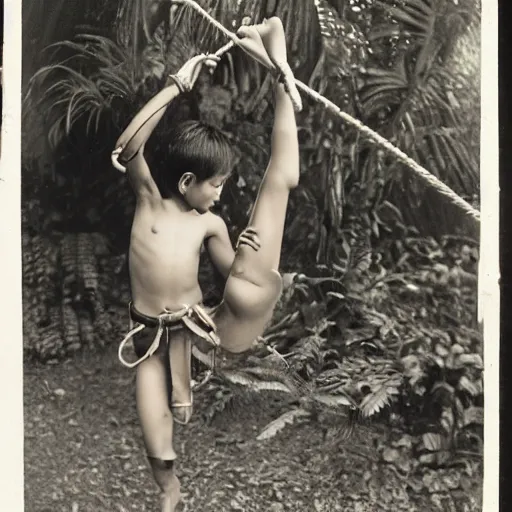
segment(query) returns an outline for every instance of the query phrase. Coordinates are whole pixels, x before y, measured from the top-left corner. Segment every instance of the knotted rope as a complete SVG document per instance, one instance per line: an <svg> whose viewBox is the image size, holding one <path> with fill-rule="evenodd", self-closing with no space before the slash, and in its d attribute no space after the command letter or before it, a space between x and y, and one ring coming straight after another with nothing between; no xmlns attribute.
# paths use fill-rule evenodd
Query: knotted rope
<svg viewBox="0 0 512 512"><path fill-rule="evenodd" d="M458 206L477 221L480 222L480 212L432 174L385 138L361 122L342 110L332 102L299 80L295 79L295 86L316 101L324 105L325 108L345 121L353 126L371 140L385 149L392 154L401 162L414 171L425 182L434 188L440 193L450 199L452 203ZM234 46L239 44L240 40L235 34L227 29L193 0L174 0L174 3L185 4L196 11L230 39L230 42L225 45L215 52L215 55L220 57Z"/></svg>

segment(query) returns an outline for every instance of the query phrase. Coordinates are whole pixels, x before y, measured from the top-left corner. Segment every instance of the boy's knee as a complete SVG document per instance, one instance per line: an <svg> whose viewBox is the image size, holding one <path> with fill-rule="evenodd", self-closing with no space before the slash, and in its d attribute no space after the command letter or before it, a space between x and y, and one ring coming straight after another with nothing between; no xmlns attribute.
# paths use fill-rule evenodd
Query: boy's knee
<svg viewBox="0 0 512 512"><path fill-rule="evenodd" d="M273 309L282 291L282 280L280 274L275 270L264 272L253 275L242 274L229 279L226 285L224 295L224 300L240 320L251 321L256 321L264 316L267 317Z"/></svg>

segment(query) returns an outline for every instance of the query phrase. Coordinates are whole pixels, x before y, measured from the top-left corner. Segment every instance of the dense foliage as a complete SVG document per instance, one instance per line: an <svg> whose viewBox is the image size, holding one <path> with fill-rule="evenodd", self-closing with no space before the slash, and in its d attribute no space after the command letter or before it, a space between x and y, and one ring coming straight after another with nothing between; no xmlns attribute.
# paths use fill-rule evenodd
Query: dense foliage
<svg viewBox="0 0 512 512"><path fill-rule="evenodd" d="M285 363L273 354L249 361L246 367L220 374L222 392L212 386L216 394L209 415L244 396L243 390L231 384L242 385L253 392L269 389L290 395L293 406L261 433L261 439L274 435L287 424L298 418L324 421L329 414L337 415L338 435L343 439L354 420L377 416L410 428L415 450L419 451L421 463L443 464L455 448L480 451L479 432L483 421L482 342L476 323L477 243L468 239L445 237L440 242L408 233L400 240L388 241L353 259L334 276L322 277L326 270L319 268L319 277L298 276L295 284L283 299L282 310L266 334L265 341L284 355ZM387 456L400 458L396 449Z"/></svg>

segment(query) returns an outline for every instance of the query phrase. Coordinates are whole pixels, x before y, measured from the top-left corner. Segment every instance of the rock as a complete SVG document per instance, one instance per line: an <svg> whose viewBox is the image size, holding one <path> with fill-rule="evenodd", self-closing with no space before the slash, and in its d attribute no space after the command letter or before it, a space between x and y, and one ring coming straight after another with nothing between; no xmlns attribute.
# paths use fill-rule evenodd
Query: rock
<svg viewBox="0 0 512 512"><path fill-rule="evenodd" d="M453 355L459 355L465 352L463 348L460 344L456 343L451 347L451 351Z"/></svg>
<svg viewBox="0 0 512 512"><path fill-rule="evenodd" d="M404 473L408 474L411 470L411 463L410 459L406 458L401 458L401 459L397 461L396 466Z"/></svg>
<svg viewBox="0 0 512 512"><path fill-rule="evenodd" d="M412 447L412 438L409 434L404 434L398 440L393 442L392 445L397 448L402 447L409 449Z"/></svg>
<svg viewBox="0 0 512 512"><path fill-rule="evenodd" d="M58 388L54 390L54 394L59 397L63 397L66 393L64 389L60 388Z"/></svg>
<svg viewBox="0 0 512 512"><path fill-rule="evenodd" d="M398 450L390 448L385 448L382 453L382 457L384 461L391 463L397 461L400 457L400 453Z"/></svg>

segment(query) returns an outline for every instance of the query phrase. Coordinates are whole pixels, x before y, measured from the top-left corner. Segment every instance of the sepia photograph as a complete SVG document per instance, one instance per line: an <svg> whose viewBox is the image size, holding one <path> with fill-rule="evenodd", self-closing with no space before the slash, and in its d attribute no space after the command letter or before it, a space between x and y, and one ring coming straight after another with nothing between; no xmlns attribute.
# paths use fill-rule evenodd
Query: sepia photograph
<svg viewBox="0 0 512 512"><path fill-rule="evenodd" d="M489 432L488 371L484 387L484 337L497 348L494 322L497 255L491 232L480 225L494 219L493 198L485 216L484 191L492 193L497 163L481 164L496 147L485 146L486 120L482 92L485 41L482 13L491 0L109 0L23 0L21 7L20 115L20 327L22 321L23 497L25 512L289 512L492 512L484 503L484 459L488 475ZM0 66L2 89L12 75L3 72L6 52ZM6 32L13 17L5 16Z"/></svg>

